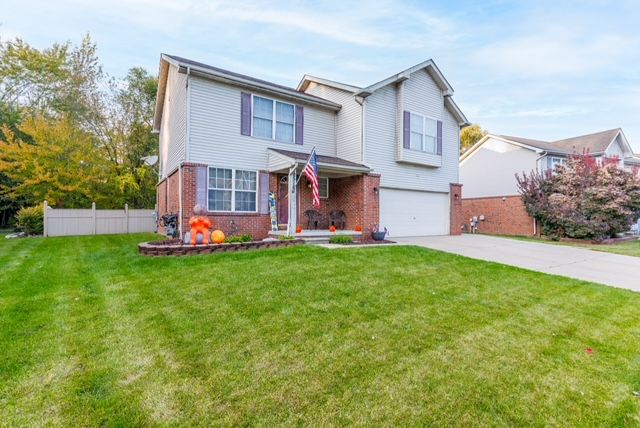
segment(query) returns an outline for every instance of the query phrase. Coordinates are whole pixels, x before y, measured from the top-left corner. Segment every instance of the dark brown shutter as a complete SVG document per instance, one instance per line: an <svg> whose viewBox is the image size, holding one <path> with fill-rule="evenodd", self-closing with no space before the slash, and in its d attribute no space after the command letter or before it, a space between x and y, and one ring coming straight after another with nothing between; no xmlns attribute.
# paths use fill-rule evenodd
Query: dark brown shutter
<svg viewBox="0 0 640 428"><path fill-rule="evenodd" d="M405 149L409 149L410 147L410 112L404 110L403 115L403 148Z"/></svg>
<svg viewBox="0 0 640 428"><path fill-rule="evenodd" d="M299 145L303 145L304 121L304 111L303 106L299 105L295 105L295 144Z"/></svg>
<svg viewBox="0 0 640 428"><path fill-rule="evenodd" d="M259 214L269 214L269 172L259 172Z"/></svg>
<svg viewBox="0 0 640 428"><path fill-rule="evenodd" d="M438 155L442 155L442 140L443 122L441 121L437 121L437 153Z"/></svg>
<svg viewBox="0 0 640 428"><path fill-rule="evenodd" d="M195 200L196 204L200 205L208 210L207 198L207 167L195 167L195 183L196 187L195 192Z"/></svg>
<svg viewBox="0 0 640 428"><path fill-rule="evenodd" d="M241 135L251 135L251 112L252 108L251 103L251 94L242 92L241 95Z"/></svg>

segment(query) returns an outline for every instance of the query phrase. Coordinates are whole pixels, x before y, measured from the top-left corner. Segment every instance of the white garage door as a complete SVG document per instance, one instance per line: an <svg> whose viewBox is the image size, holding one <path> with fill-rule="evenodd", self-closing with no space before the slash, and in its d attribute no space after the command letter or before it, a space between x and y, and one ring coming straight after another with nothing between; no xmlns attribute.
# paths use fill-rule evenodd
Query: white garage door
<svg viewBox="0 0 640 428"><path fill-rule="evenodd" d="M388 228L390 237L437 235L449 235L449 194L440 193L387 189L382 188L380 192L380 229Z"/></svg>

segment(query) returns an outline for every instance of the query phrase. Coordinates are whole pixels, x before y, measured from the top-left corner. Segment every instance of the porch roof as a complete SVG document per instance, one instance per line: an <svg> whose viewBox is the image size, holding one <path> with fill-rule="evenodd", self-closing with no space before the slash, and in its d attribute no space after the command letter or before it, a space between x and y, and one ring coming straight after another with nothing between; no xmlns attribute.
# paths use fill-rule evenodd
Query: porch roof
<svg viewBox="0 0 640 428"><path fill-rule="evenodd" d="M321 155L317 155L318 166L321 171L338 174L349 175L367 173L372 170L365 165L353 162L337 157ZM310 153L299 152L279 149L269 148L269 168L270 172L282 171L287 170L295 164L303 168L309 157Z"/></svg>

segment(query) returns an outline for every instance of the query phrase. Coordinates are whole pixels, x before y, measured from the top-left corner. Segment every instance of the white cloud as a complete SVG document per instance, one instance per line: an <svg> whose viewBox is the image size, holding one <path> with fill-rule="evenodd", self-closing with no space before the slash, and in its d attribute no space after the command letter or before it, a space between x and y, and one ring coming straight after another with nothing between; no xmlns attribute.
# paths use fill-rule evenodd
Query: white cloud
<svg viewBox="0 0 640 428"><path fill-rule="evenodd" d="M543 28L528 35L506 40L499 40L480 49L472 56L474 62L488 67L495 71L506 74L515 74L519 76L539 76L543 77L554 76L584 75L595 71L613 68L622 62L627 52L634 45L634 40L622 35L613 33L607 34L591 34L586 27L583 34L566 29L556 28Z"/></svg>

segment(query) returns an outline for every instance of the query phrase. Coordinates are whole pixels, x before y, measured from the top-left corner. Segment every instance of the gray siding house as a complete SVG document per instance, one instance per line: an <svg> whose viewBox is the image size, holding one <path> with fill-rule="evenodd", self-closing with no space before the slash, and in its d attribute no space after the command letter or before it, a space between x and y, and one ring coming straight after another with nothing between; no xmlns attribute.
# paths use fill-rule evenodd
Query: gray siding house
<svg viewBox="0 0 640 428"><path fill-rule="evenodd" d="M272 230L269 201L274 199L279 227L301 225L304 229L329 227L333 212L343 211L347 228L368 232L376 227L387 227L391 236L450 234L456 198L460 197L458 170L459 130L469 122L452 99L453 90L433 61L428 60L372 85L363 88L306 75L295 89L175 56L163 54L160 60L159 84L154 127L160 135L160 178L158 186L159 215L170 212L179 214L181 232L185 232L194 204L206 206L215 227L229 234L250 233L256 238L266 237ZM313 146L319 156L321 208L312 208L309 186L305 179L297 180ZM328 221L310 223L309 210Z"/></svg>

